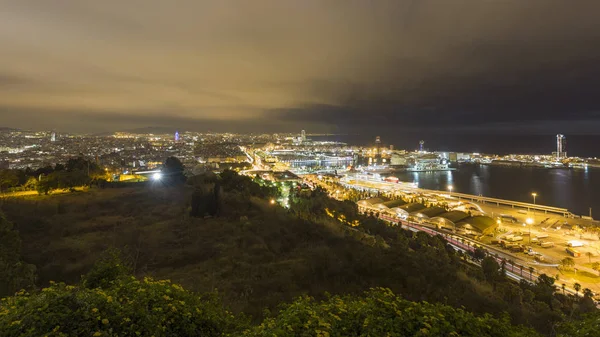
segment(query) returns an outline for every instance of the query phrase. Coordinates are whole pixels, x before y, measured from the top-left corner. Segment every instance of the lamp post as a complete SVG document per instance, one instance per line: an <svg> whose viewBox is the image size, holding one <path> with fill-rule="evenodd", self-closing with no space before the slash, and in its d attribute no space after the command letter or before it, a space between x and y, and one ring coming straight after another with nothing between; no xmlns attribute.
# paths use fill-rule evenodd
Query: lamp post
<svg viewBox="0 0 600 337"><path fill-rule="evenodd" d="M529 243L531 243L531 226L534 222L534 220L530 218L527 218L526 221L527 226L528 224L529 232Z"/></svg>
<svg viewBox="0 0 600 337"><path fill-rule="evenodd" d="M535 192L531 193L531 194L533 198L534 209L533 210L533 218L535 222L535 210L536 200L537 194L538 193Z"/></svg>

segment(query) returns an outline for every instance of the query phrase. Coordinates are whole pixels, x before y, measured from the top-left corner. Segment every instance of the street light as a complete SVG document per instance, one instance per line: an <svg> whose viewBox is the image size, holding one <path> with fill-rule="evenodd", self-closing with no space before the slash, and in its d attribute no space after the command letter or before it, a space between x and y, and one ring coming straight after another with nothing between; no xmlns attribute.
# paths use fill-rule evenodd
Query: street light
<svg viewBox="0 0 600 337"><path fill-rule="evenodd" d="M534 222L534 220L530 218L527 218L526 220L526 224L530 226L528 226L529 230L529 243L531 243L531 226Z"/></svg>
<svg viewBox="0 0 600 337"><path fill-rule="evenodd" d="M533 198L533 203L535 207L536 204L536 200L537 194L536 192L532 192L531 194ZM535 208L534 206L533 213L533 217L535 220Z"/></svg>

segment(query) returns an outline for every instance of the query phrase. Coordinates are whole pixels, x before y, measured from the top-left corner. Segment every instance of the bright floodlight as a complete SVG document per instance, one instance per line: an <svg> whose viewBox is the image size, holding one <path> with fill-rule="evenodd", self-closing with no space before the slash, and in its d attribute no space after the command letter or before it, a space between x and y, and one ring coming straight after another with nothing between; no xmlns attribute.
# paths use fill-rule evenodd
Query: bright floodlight
<svg viewBox="0 0 600 337"><path fill-rule="evenodd" d="M152 177L153 179L153 180L157 181L162 179L162 173L154 173Z"/></svg>
<svg viewBox="0 0 600 337"><path fill-rule="evenodd" d="M531 218L527 218L526 221L527 224L531 225L533 223L533 219Z"/></svg>
<svg viewBox="0 0 600 337"><path fill-rule="evenodd" d="M270 204L273 204L271 205L275 204L275 200L273 199L271 199L270 202Z"/></svg>
<svg viewBox="0 0 600 337"><path fill-rule="evenodd" d="M538 196L537 195L537 193L534 192L530 194L533 196L534 197Z"/></svg>

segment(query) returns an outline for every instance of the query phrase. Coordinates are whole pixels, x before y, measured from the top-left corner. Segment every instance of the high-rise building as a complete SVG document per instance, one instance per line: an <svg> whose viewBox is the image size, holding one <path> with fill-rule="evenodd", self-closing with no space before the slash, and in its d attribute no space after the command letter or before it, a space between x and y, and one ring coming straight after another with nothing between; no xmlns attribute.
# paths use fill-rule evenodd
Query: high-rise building
<svg viewBox="0 0 600 337"><path fill-rule="evenodd" d="M380 136L376 136L375 143L377 144L381 144L381 140Z"/></svg>
<svg viewBox="0 0 600 337"><path fill-rule="evenodd" d="M55 142L56 140L56 133L54 132L52 132L51 137L51 142Z"/></svg>
<svg viewBox="0 0 600 337"><path fill-rule="evenodd" d="M419 151L422 152L424 151L424 147L425 141L423 140L422 139L419 143Z"/></svg>
<svg viewBox="0 0 600 337"><path fill-rule="evenodd" d="M302 130L301 133L301 141L304 142L306 141L306 134L305 130Z"/></svg>
<svg viewBox="0 0 600 337"><path fill-rule="evenodd" d="M566 145L566 137L562 134L557 134L556 138L557 144L557 148L556 153L557 159L567 158Z"/></svg>
<svg viewBox="0 0 600 337"><path fill-rule="evenodd" d="M178 131L176 131L175 134L175 142L178 142L180 140L180 136Z"/></svg>

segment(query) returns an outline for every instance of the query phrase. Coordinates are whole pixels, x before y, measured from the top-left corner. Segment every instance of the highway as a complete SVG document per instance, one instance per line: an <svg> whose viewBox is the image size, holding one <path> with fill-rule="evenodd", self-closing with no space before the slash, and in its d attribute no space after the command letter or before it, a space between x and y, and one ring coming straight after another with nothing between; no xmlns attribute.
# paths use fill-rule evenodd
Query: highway
<svg viewBox="0 0 600 337"><path fill-rule="evenodd" d="M535 271L531 272L528 265L516 263L513 258L514 263L509 263L510 259L505 257L506 254L503 251L497 250L492 247L485 247L476 241L442 232L435 229L423 226L416 223L403 220L384 215L381 215L380 219L409 230L416 231L421 231L433 236L440 235L456 250L460 250L464 252L473 252L477 246L488 249L488 255L494 258L500 266L503 262L502 257L505 258L505 271L507 277L517 282L524 280L530 283L535 283L540 274ZM575 290L565 286L565 291L574 295L576 294ZM466 260L470 263L480 266L479 262L472 260ZM498 254L498 258L489 252L491 251Z"/></svg>

